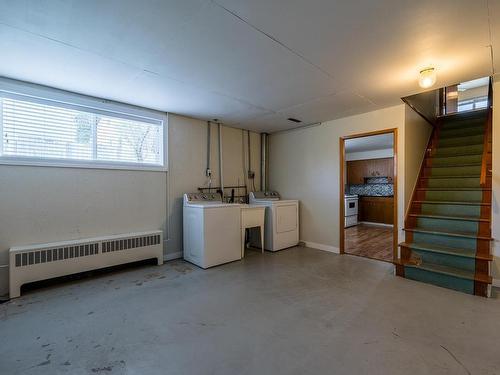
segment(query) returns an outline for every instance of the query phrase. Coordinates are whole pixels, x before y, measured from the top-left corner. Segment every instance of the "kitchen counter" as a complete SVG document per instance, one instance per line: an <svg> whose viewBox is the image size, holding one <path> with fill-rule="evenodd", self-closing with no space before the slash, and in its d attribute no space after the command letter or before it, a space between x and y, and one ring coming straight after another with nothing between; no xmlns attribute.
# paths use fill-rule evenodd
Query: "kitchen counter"
<svg viewBox="0 0 500 375"><path fill-rule="evenodd" d="M379 197L390 198L394 198L394 195L377 195L371 194L373 195L365 194L363 195L357 195L360 197Z"/></svg>

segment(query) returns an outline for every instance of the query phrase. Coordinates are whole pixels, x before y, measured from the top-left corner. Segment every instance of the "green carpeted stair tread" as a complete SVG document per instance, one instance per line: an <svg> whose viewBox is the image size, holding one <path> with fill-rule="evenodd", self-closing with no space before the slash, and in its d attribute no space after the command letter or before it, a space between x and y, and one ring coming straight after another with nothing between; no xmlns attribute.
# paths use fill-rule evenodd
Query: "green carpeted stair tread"
<svg viewBox="0 0 500 375"><path fill-rule="evenodd" d="M452 237L456 237L474 239L478 239L491 241L493 240L491 237L481 236L473 234L466 232L450 232L435 230L431 230L415 228L404 228L403 230L405 231L417 233L429 234L443 236Z"/></svg>
<svg viewBox="0 0 500 375"><path fill-rule="evenodd" d="M476 217L470 216L454 216L426 214L411 214L411 213L407 216L414 217L439 219L448 220L470 221L481 222L490 222L490 220L485 218Z"/></svg>
<svg viewBox="0 0 500 375"><path fill-rule="evenodd" d="M442 175L458 177L479 174L481 171L481 166L480 162L475 164L467 165L440 166L425 167L424 172L424 176L444 176Z"/></svg>
<svg viewBox="0 0 500 375"><path fill-rule="evenodd" d="M423 188L417 188L417 190L422 191L490 191L493 189L486 187L425 187Z"/></svg>
<svg viewBox="0 0 500 375"><path fill-rule="evenodd" d="M463 136L444 138L440 138L438 142L438 147L455 146L462 146L466 145L479 144L483 142L484 142L484 136L485 135L481 134L479 135L467 136Z"/></svg>
<svg viewBox="0 0 500 375"><path fill-rule="evenodd" d="M481 152L469 153L462 153L464 154L459 153L455 153L452 155L442 155L434 154L429 157L430 158L450 158L466 156L482 156L483 154L482 150Z"/></svg>
<svg viewBox="0 0 500 375"><path fill-rule="evenodd" d="M429 263L423 263L419 265L409 263L405 263L404 266L436 273L459 278L491 284L492 280L491 276L479 274L461 269L456 268L447 266L440 265Z"/></svg>
<svg viewBox="0 0 500 375"><path fill-rule="evenodd" d="M474 155L452 156L434 156L427 159L431 166L446 166L465 165L481 163L483 155L481 154L472 154Z"/></svg>
<svg viewBox="0 0 500 375"><path fill-rule="evenodd" d="M433 155L436 156L451 156L460 154L461 155L465 155L482 153L483 151L484 142L472 145L471 144L463 146L459 146L439 147L436 150Z"/></svg>
<svg viewBox="0 0 500 375"><path fill-rule="evenodd" d="M410 211L413 212L418 212L422 214L432 215L451 216L457 216L480 217L482 205L465 205L443 204L433 204L422 204L417 207L419 211Z"/></svg>
<svg viewBox="0 0 500 375"><path fill-rule="evenodd" d="M434 200L436 201L430 200L417 200L413 202L415 203L426 204L434 204L453 205L457 205L478 206L491 206L491 203L479 202L474 202L454 201L442 201Z"/></svg>
<svg viewBox="0 0 500 375"><path fill-rule="evenodd" d="M448 177L440 178L437 176L429 176L431 177L422 176L420 179L421 183L421 187L431 187L436 188L440 187L444 188L457 187L481 187L481 181L479 176L467 177L462 176L458 177Z"/></svg>
<svg viewBox="0 0 500 375"><path fill-rule="evenodd" d="M474 166L481 166L482 164L482 162L472 162L468 163L458 163L451 165L436 165L428 166L424 167L430 169L439 168L443 168L447 169L452 168L469 167Z"/></svg>
<svg viewBox="0 0 500 375"><path fill-rule="evenodd" d="M468 249L462 249L458 248L426 243L411 243L401 242L399 246L411 249L417 250L437 253L445 255L455 256L473 259L476 259L489 261L493 261L493 256L482 256L475 254L475 251Z"/></svg>
<svg viewBox="0 0 500 375"><path fill-rule="evenodd" d="M448 150L443 150L441 149L456 148L462 148L458 151L472 152L473 149L475 154L477 151L484 146L484 136L468 136L466 137L457 137L440 139L438 143L435 148L436 153L440 153ZM451 155L455 154L453 152Z"/></svg>
<svg viewBox="0 0 500 375"><path fill-rule="evenodd" d="M473 122L480 121L484 123L488 114L488 108L479 108L481 109L476 109L464 112L458 112L441 115L438 116L438 118L442 124L456 124L469 123Z"/></svg>
<svg viewBox="0 0 500 375"><path fill-rule="evenodd" d="M457 176L449 175L436 175L432 176L422 176L419 178L424 179L455 179L459 178ZM463 175L459 177L460 179L467 178L480 178L480 175Z"/></svg>
<svg viewBox="0 0 500 375"><path fill-rule="evenodd" d="M481 203L483 199L483 195L482 191L478 190L474 191L468 191L436 190L432 190L424 189L425 193L425 201L444 202L460 202Z"/></svg>
<svg viewBox="0 0 500 375"><path fill-rule="evenodd" d="M485 129L484 127L476 126L477 127L472 127L452 129L443 129L440 131L439 138L442 139L452 138L456 137L465 136L473 136L480 135L484 136Z"/></svg>
<svg viewBox="0 0 500 375"><path fill-rule="evenodd" d="M466 122L459 125L446 125L441 126L439 135L441 136L444 133L458 130L467 129L475 129L484 130L485 126L484 122Z"/></svg>

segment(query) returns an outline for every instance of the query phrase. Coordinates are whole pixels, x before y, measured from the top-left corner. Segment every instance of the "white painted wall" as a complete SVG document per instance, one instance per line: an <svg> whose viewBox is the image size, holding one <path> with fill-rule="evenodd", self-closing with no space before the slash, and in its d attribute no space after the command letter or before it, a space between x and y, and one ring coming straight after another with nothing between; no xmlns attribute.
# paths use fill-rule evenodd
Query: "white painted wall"
<svg viewBox="0 0 500 375"><path fill-rule="evenodd" d="M366 151L352 152L346 153L345 158L346 161L363 160L383 158L389 158L393 157L393 148L390 148L386 149Z"/></svg>
<svg viewBox="0 0 500 375"><path fill-rule="evenodd" d="M407 210L411 199L418 176L423 158L424 158L427 145L432 132L433 127L412 109L408 106L405 106L405 211Z"/></svg>
<svg viewBox="0 0 500 375"><path fill-rule="evenodd" d="M405 106L401 104L393 107L323 123L317 126L277 133L270 135L270 188L279 191L285 198L300 199L300 240L315 243L330 249L339 249L339 137L348 135L392 128L398 128L398 151L398 223L401 230L404 221L405 155L404 149L405 125ZM404 235L400 229L400 239Z"/></svg>
<svg viewBox="0 0 500 375"><path fill-rule="evenodd" d="M8 291L8 250L11 246L76 239L96 236L165 228L165 257L169 259L182 256L182 194L205 184L207 122L176 115L169 115L169 172L163 172L19 166L0 165L0 296ZM223 127L223 150L225 179L231 183L243 177L243 149L246 145L246 131L242 139L242 130ZM259 188L260 164L260 139L258 134L251 132L251 142L253 166L257 176L255 187ZM212 125L212 165L214 186L219 184L217 125Z"/></svg>
<svg viewBox="0 0 500 375"><path fill-rule="evenodd" d="M492 175L492 224L492 237L495 239L493 243L493 252L495 259L492 265L492 276L496 279L495 284L500 287L500 150L498 146L500 143L500 75L496 75L494 80L493 91L493 132Z"/></svg>

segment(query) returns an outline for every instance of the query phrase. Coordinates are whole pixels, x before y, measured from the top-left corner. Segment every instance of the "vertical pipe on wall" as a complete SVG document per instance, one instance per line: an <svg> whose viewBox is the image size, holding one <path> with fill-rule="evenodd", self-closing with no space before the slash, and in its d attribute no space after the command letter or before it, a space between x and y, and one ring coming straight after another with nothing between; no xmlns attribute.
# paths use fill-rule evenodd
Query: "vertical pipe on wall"
<svg viewBox="0 0 500 375"><path fill-rule="evenodd" d="M211 164L211 122L209 121L207 121L207 167L206 165L207 171L210 170Z"/></svg>
<svg viewBox="0 0 500 375"><path fill-rule="evenodd" d="M222 198L224 201L224 187L223 168L223 156L222 152L223 148L222 143L222 126L219 122L218 125L218 136L219 156L219 175L220 185Z"/></svg>
<svg viewBox="0 0 500 375"><path fill-rule="evenodd" d="M205 174L208 180L208 186L210 189L212 181L211 175L212 177L211 164L211 122L207 120L207 163L206 170Z"/></svg>
<svg viewBox="0 0 500 375"><path fill-rule="evenodd" d="M246 167L247 164L246 159L245 141L244 134L245 136L245 132L242 128L241 134L242 136L241 140L242 152L242 165L243 179L244 185L248 188L247 172Z"/></svg>
<svg viewBox="0 0 500 375"><path fill-rule="evenodd" d="M163 247L163 252L164 256L166 255L168 248L169 243L171 245L171 202L171 164L172 162L169 156L170 150L170 117L168 113L165 113L166 118L166 122L164 122L164 140L163 149L166 154L166 165L167 169L165 172L165 186L166 190L165 195L166 204L165 211L166 209L166 214L164 226ZM175 251L182 251L182 247L181 249Z"/></svg>
<svg viewBox="0 0 500 375"><path fill-rule="evenodd" d="M247 130L247 140L248 158L248 167L247 171L249 172L252 171L251 164L251 145L250 132L251 131Z"/></svg>
<svg viewBox="0 0 500 375"><path fill-rule="evenodd" d="M268 134L266 133L261 133L261 174L260 187L261 191L265 191L268 190L268 155L269 149L268 138Z"/></svg>

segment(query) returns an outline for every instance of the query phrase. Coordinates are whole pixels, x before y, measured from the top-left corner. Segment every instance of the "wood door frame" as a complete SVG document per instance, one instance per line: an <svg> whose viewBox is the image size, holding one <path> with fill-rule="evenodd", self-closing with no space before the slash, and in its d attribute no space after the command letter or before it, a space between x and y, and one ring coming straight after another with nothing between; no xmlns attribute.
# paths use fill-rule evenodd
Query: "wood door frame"
<svg viewBox="0 0 500 375"><path fill-rule="evenodd" d="M398 257L398 176L398 163L397 154L398 132L397 127L375 131L344 136L339 138L340 168L340 187L339 191L340 211L339 217L340 235L340 254L345 254L345 185L346 181L345 174L346 165L345 154L345 140L384 134L393 133L393 146L394 176L393 180L394 200L393 217L394 215L393 234L393 262L396 262Z"/></svg>

